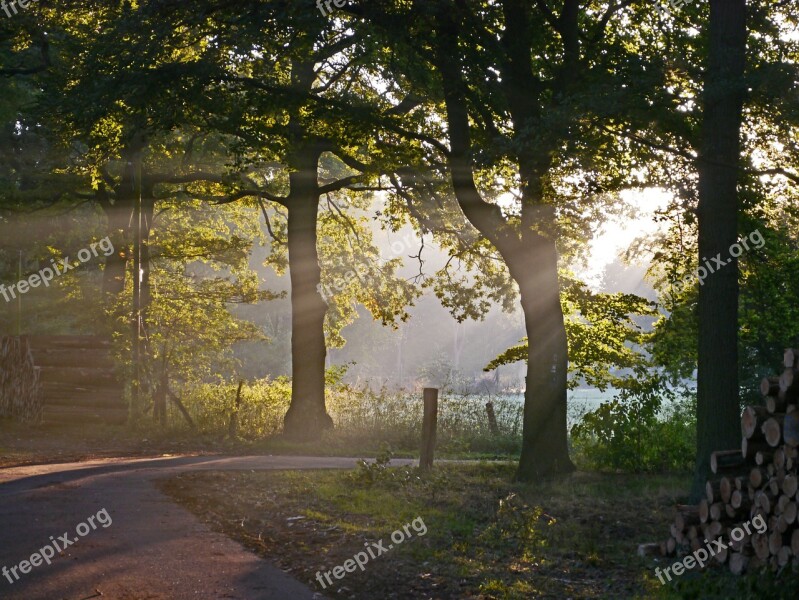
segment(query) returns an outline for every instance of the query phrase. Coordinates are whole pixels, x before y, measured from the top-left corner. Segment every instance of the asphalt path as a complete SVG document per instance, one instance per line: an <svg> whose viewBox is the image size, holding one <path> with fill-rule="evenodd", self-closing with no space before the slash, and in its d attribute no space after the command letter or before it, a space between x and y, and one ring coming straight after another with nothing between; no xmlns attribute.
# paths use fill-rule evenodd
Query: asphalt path
<svg viewBox="0 0 799 600"><path fill-rule="evenodd" d="M213 531L159 491L153 481L185 472L225 470L279 470L351 468L357 463L355 458L278 456L253 456L239 457L205 456L146 459L113 459L0 469L0 598L12 600L188 600L242 599L311 600L322 596L222 534ZM52 552L42 548L55 545L62 551L50 558L42 556ZM413 461L395 460L396 464L408 464Z"/></svg>

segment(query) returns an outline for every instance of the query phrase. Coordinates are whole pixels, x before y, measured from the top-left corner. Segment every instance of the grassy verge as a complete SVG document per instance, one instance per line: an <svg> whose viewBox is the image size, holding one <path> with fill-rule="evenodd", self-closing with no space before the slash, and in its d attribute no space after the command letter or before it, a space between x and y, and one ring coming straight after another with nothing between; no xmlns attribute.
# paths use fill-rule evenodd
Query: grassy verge
<svg viewBox="0 0 799 600"><path fill-rule="evenodd" d="M86 425L36 426L0 421L0 469L26 465L72 462L103 458L160 456L166 454L197 454L222 452L226 446L207 436L170 436L126 426Z"/></svg>
<svg viewBox="0 0 799 600"><path fill-rule="evenodd" d="M576 474L559 480L528 485L512 484L513 464L442 465L426 476L411 468L363 467L353 472L198 473L185 475L162 482L164 490L207 522L278 564L329 597L379 598L650 598L663 592L653 573L653 562L635 557L638 543L660 539L667 533L673 506L688 481L678 476ZM356 570L322 591L315 574L340 565L370 544L382 539L387 547L391 533L420 516L428 530L369 562L363 572Z"/></svg>
<svg viewBox="0 0 799 600"><path fill-rule="evenodd" d="M278 433L266 434L261 438L228 437L227 432L215 430L191 430L182 426L159 427L148 419L138 424L117 426L76 424L37 426L0 421L0 468L28 465L81 461L99 458L160 456L164 454L229 454L233 455L262 454L309 456L376 456L389 447L396 458L418 458L420 430L399 440L395 435L345 427L326 432L320 441L301 443L286 440ZM478 445L465 437L451 437L448 444L437 443L436 457L442 459L487 460L518 460L519 438L501 433L497 435L483 434ZM584 448L573 448L572 457L580 467L593 467Z"/></svg>
<svg viewBox="0 0 799 600"><path fill-rule="evenodd" d="M344 429L328 432L320 441L308 443L288 442L278 433L259 439L230 438L215 431L193 431L183 428L162 428L148 421L132 426L82 425L36 426L0 421L0 468L37 464L72 462L101 458L161 456L165 454L177 455L218 454L244 455L273 454L317 456L376 456L387 446L382 436ZM475 451L465 447L452 446L437 451L437 457L457 459L485 459L508 458L499 442L497 451ZM418 457L418 433L413 445L395 449L394 455L400 458Z"/></svg>

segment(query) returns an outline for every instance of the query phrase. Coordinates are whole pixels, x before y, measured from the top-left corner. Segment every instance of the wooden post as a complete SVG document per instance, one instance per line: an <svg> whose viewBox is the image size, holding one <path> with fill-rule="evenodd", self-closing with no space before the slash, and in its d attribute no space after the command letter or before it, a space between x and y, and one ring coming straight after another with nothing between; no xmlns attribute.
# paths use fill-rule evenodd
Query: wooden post
<svg viewBox="0 0 799 600"><path fill-rule="evenodd" d="M233 409L231 412L229 424L229 430L228 434L231 439L236 438L238 427L238 415L241 404L241 393L243 384L243 380L240 380Z"/></svg>
<svg viewBox="0 0 799 600"><path fill-rule="evenodd" d="M437 419L438 403L438 389L434 388L424 388L423 393L424 407L422 433L422 444L420 456L420 469L428 470L433 467L434 454L436 439Z"/></svg>
<svg viewBox="0 0 799 600"><path fill-rule="evenodd" d="M486 404L486 408L487 414L488 419L489 429L492 435L499 435L499 430L496 418L494 407L492 402L488 401Z"/></svg>

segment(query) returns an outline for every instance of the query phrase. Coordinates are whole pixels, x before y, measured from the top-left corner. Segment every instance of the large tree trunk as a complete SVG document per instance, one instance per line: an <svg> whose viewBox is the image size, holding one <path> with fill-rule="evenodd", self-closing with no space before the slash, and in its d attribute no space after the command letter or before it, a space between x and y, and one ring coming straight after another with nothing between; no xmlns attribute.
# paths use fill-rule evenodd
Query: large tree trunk
<svg viewBox="0 0 799 600"><path fill-rule="evenodd" d="M558 263L557 250L553 240L540 239L534 247L524 249L527 256L526 266L512 268L511 273L519 284L528 342L528 353L524 411L522 451L516 477L519 481L532 481L542 476L570 472L575 468L569 457L567 431L567 385L568 347L561 303L557 267Z"/></svg>
<svg viewBox="0 0 799 600"><path fill-rule="evenodd" d="M317 170L318 152L304 151L301 163L301 167L290 175L290 193L286 203L288 210L288 222L287 227L291 289L292 321L292 395L291 404L284 420L284 433L288 438L299 441L317 440L324 430L334 425L325 408L325 368L326 348L324 332L324 320L328 308L319 291L321 275L317 246L317 222L319 194L317 184Z"/></svg>
<svg viewBox="0 0 799 600"><path fill-rule="evenodd" d="M742 76L744 72L746 37L745 0L710 0L710 47L705 81L702 141L699 166L699 253L700 265L721 253L722 260L730 259L730 248L737 240L738 200L737 185L743 98ZM698 497L709 472L710 455L714 449L736 447L740 439L737 341L738 261L733 257L730 263L707 276L699 289L699 341L698 352L697 459L693 495Z"/></svg>

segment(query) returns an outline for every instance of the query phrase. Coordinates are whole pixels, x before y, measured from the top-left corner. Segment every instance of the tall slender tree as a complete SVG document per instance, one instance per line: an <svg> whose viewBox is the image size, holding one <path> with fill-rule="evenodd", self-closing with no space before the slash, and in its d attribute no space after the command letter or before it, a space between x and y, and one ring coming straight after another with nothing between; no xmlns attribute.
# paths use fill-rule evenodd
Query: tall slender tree
<svg viewBox="0 0 799 600"><path fill-rule="evenodd" d="M699 319L697 393L697 460L693 495L698 497L709 472L710 453L720 448L736 448L740 439L738 368L738 281L739 273L737 257L730 257L730 248L737 242L739 216L740 136L746 87L744 81L747 33L745 0L710 0L710 10L707 63L704 80L701 144L698 163L698 239L699 265L720 256L729 263L708 277L699 289L698 314Z"/></svg>

